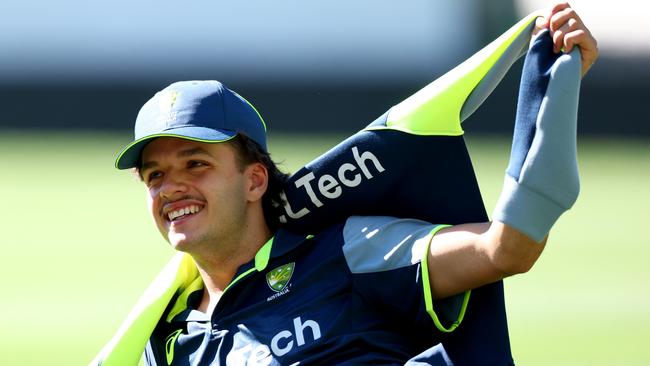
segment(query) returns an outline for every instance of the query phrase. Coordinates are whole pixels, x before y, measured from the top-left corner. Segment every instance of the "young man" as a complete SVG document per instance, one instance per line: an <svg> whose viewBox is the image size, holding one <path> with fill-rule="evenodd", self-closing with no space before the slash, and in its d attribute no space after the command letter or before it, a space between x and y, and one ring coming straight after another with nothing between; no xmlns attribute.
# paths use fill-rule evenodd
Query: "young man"
<svg viewBox="0 0 650 366"><path fill-rule="evenodd" d="M162 236L176 249L190 255L199 274L170 303L151 336L144 355L148 365L187 364L402 364L427 360L427 350L460 323L468 299L465 291L530 269L543 250L548 230L559 214L555 206L569 208L577 196L577 180L561 181L555 177L575 174L568 163L568 171L557 171L540 164L550 153L547 147L561 141L563 126L541 125L546 137L536 136L521 172L520 183L506 184L492 222L448 226L388 217L352 217L307 238L280 228L269 210L281 203L280 190L287 176L278 171L267 153L264 121L250 103L215 80L173 83L144 105L136 122L136 141L127 146L116 162L120 169L136 168L148 190L148 207ZM547 22L539 26L550 29L556 51L581 46L583 76L597 56L596 43L573 10L566 3L553 8ZM542 224L518 216L522 211L550 210ZM576 161L572 148L558 158ZM538 196L558 194L554 203Z"/></svg>

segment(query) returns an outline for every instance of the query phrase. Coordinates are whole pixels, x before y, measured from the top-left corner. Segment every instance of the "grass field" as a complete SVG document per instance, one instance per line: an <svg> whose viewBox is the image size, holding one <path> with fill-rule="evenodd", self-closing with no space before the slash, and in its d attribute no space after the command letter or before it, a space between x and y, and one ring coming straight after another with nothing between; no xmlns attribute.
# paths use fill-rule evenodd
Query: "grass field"
<svg viewBox="0 0 650 366"><path fill-rule="evenodd" d="M0 271L1 307L0 365L85 365L111 336L141 292L172 253L157 233L145 209L143 187L131 174L113 169L114 156L130 136L113 134L91 135L31 134L0 131L0 186L3 197L0 243L2 251ZM574 209L564 215L555 228L545 252L535 268L526 275L506 280L506 295L513 352L518 365L650 365L650 269L650 236L646 226L650 225L650 141L613 141L580 139L580 165L582 177L582 193ZM509 139L473 138L469 143L488 211L492 208L499 192L509 148ZM271 136L270 148L277 160L285 161L285 169L292 171L340 140L335 136Z"/></svg>

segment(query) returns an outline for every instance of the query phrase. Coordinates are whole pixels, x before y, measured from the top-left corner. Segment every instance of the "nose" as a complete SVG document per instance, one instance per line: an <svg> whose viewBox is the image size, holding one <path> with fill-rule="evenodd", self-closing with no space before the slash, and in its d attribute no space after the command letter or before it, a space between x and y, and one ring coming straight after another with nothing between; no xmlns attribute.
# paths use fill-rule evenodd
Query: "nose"
<svg viewBox="0 0 650 366"><path fill-rule="evenodd" d="M159 189L159 195L162 199L169 200L180 195L184 195L187 191L187 186L183 179L177 174L173 174L172 172L168 172L164 177Z"/></svg>

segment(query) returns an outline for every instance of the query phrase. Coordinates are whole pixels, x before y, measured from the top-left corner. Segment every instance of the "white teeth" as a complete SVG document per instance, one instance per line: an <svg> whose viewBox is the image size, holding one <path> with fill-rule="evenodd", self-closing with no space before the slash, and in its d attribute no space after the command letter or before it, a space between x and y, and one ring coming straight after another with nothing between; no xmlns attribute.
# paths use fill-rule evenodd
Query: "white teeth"
<svg viewBox="0 0 650 366"><path fill-rule="evenodd" d="M168 219L171 221L181 216L192 214L199 212L200 210L199 206L195 205L191 205L191 206L186 207L175 210L168 213Z"/></svg>

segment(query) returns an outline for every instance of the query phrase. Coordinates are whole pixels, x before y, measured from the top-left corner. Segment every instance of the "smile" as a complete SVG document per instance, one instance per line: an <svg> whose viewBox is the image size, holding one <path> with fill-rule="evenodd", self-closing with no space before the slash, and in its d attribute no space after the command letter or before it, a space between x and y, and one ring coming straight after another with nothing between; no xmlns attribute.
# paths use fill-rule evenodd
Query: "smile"
<svg viewBox="0 0 650 366"><path fill-rule="evenodd" d="M169 221L173 221L179 218L187 216L193 214L198 213L201 209L201 207L197 205L191 205L186 207L171 211L167 214Z"/></svg>

